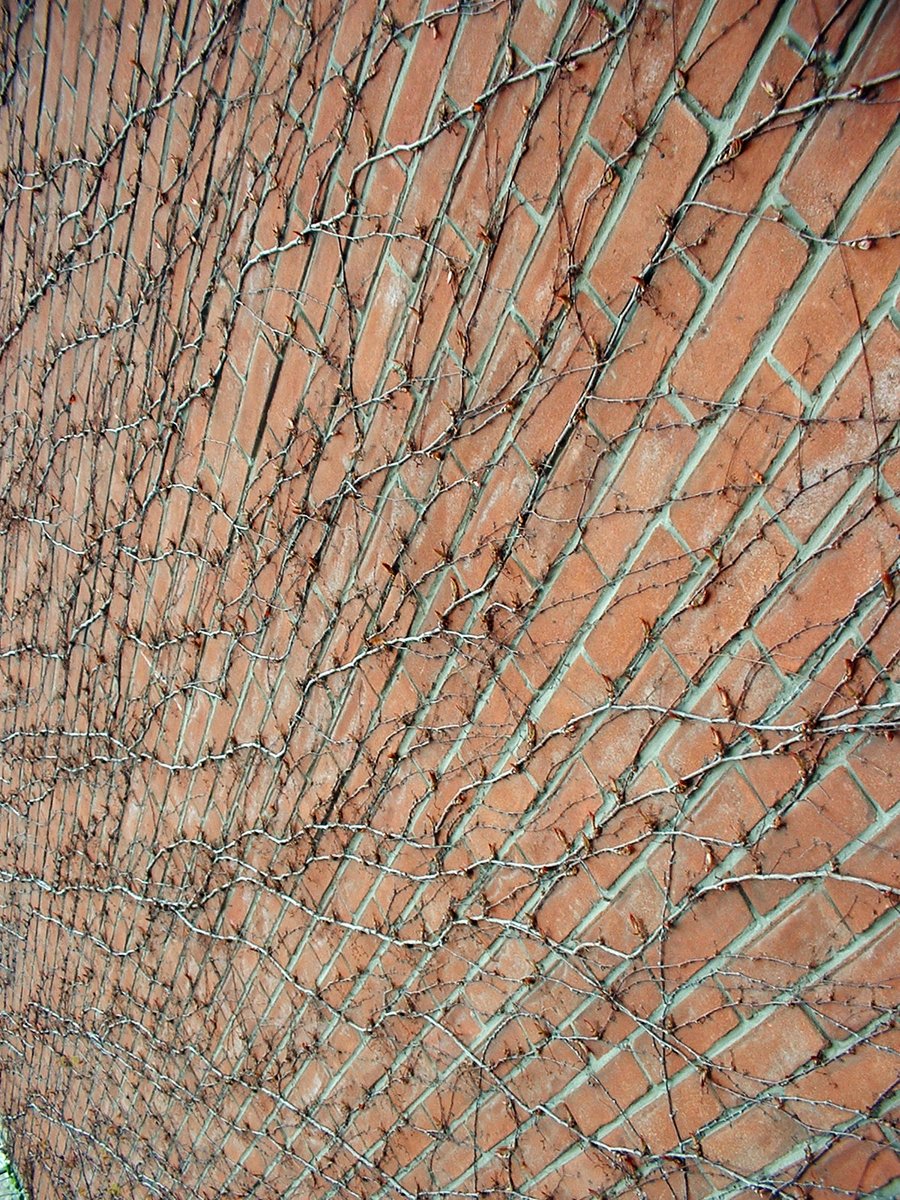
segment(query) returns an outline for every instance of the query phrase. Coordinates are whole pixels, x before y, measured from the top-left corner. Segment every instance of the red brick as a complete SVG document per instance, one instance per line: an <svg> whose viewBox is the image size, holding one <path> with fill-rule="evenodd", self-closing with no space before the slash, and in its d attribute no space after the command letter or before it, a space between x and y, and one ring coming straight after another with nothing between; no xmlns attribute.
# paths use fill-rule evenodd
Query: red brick
<svg viewBox="0 0 900 1200"><path fill-rule="evenodd" d="M651 112L665 83L673 76L676 64L674 59L690 29L699 7L695 0L672 10L656 7L642 7L637 10L624 53L604 93L599 107L590 127L591 134L610 156L628 155L636 137L644 130Z"/></svg>
<svg viewBox="0 0 900 1200"><path fill-rule="evenodd" d="M629 1116L629 1125L634 1128L652 1152L658 1154L671 1147L676 1147L697 1133L699 1129L718 1118L723 1110L713 1090L693 1072L670 1088L666 1096L640 1108Z"/></svg>
<svg viewBox="0 0 900 1200"><path fill-rule="evenodd" d="M871 561L877 561L879 556L878 541L870 530L861 530L848 536L841 544L808 563L792 578L790 592L758 624L758 635L782 670L798 671L835 626L851 609L855 596L848 595L846 581L853 579L862 556ZM868 586L876 581L869 579Z"/></svg>
<svg viewBox="0 0 900 1200"><path fill-rule="evenodd" d="M757 476L763 476L793 427L799 405L788 386L779 379L767 364L763 364L741 396L740 407L721 424L711 445L683 487L673 508L673 520L689 544L699 550L714 546L758 486Z"/></svg>
<svg viewBox="0 0 900 1200"><path fill-rule="evenodd" d="M602 547L607 515L636 512L645 519L662 503L669 493L681 460L688 455L696 441L696 433L667 399L647 400L643 405L640 421L634 421L635 434L626 455L621 453L606 472L607 497L600 515L591 525L586 540L587 547L610 576L616 572L611 559ZM678 552L672 542L672 558L678 558Z"/></svg>
<svg viewBox="0 0 900 1200"><path fill-rule="evenodd" d="M889 1187L896 1181L900 1167L900 1157L892 1147L883 1144L884 1134L875 1122L857 1127L855 1132L860 1141L855 1151L841 1139L827 1149L809 1173L814 1200L824 1200L825 1196L834 1194L834 1188L839 1187L852 1193L872 1194L882 1187Z"/></svg>
<svg viewBox="0 0 900 1200"><path fill-rule="evenodd" d="M732 269L709 319L694 338L675 370L672 381L680 391L706 399L718 398L732 380L761 333L769 322L784 293L791 285L804 264L806 252L800 240L788 230L777 224L761 223L754 231Z"/></svg>
<svg viewBox="0 0 900 1200"><path fill-rule="evenodd" d="M536 914L538 928L541 934L558 942L566 939L575 927L587 918L603 896L588 873L577 872L570 877L556 884L547 898L543 900Z"/></svg>
<svg viewBox="0 0 900 1200"><path fill-rule="evenodd" d="M764 1001L771 999L773 992L794 983L807 971L827 961L839 949L847 945L851 937L850 933L835 922L834 910L823 889L799 894L793 904L781 914L777 922L753 942L746 952L746 965L753 963L751 971L755 984L744 991L742 999Z"/></svg>
<svg viewBox="0 0 900 1200"><path fill-rule="evenodd" d="M623 1111L648 1090L649 1082L630 1052L623 1048L622 1052L608 1058L592 1075L597 1087L616 1107L618 1111Z"/></svg>
<svg viewBox="0 0 900 1200"><path fill-rule="evenodd" d="M14 759L0 780L4 859L51 889L7 883L3 909L27 962L4 1053L4 1105L23 1116L16 1142L40 1200L71 1174L60 1120L84 1127L85 1171L128 1191L125 1162L139 1162L150 1187L208 1198L252 1190L271 1200L296 1186L301 1153L312 1200L339 1186L367 1197L391 1185L583 1199L590 1189L712 1195L736 1186L718 1160L769 1178L789 1118L798 1171L811 1124L833 1128L832 1091L871 1105L894 1047L877 1023L895 1000L896 938L889 920L896 860L892 742L851 728L885 702L899 616L887 604L897 531L886 496L900 477L890 448L896 332L886 320L868 333L864 360L837 266L845 262L865 314L886 306L894 243L835 248L795 241L784 224L724 216L706 245L680 248L708 209L686 215L610 346L611 313L668 230L661 219L694 185L707 138L697 96L714 106L743 74L741 97L714 124L724 142L769 109L764 82L786 83L803 54L782 41L751 61L768 7L720 38L729 10L643 6L606 50L505 86L426 146L355 169L442 104L471 106L515 31L517 69L556 44L563 57L603 34L600 12L422 11L405 0L373 24L371 6L312 5L311 26L248 6L209 36L217 9L175 14L127 0L98 20L52 9L26 18L0 124L6 149L2 358L6 634L0 720ZM706 178L699 198L757 216L789 142L802 150L787 186L795 200L820 127L846 120L837 190L866 173L839 225L844 243L886 232L893 182L870 148L889 116L883 105L840 103L763 133ZM803 1173L813 1195L889 1179L875 1131L859 1127ZM851 4L828 37L828 54L884 55L884 22ZM822 271L785 297L787 327L768 365L745 366L781 293L809 251ZM97 147L154 86L161 101L100 171L73 159ZM785 1096L744 1109L757 1078L782 1079ZM84 1065L104 1019L113 1038L99 1074ZM710 52L679 78L676 55L686 36ZM684 336L702 300L715 347ZM801 2L780 18L808 37L817 17ZM674 394L668 370L677 351L697 379ZM751 240L730 276L716 277L739 233ZM666 1156L686 1132L700 1137L685 1166ZM828 713L795 745L784 725ZM356 172L356 214L340 219L346 185ZM111 207L134 194L134 208L98 232ZM40 154L51 158L51 179L23 176ZM787 103L811 95L814 62ZM311 210L327 224L299 244ZM107 1144L114 1162L92 1163L90 1147ZM725 389L741 369L739 404ZM179 79L179 52L198 63Z"/></svg>
<svg viewBox="0 0 900 1200"><path fill-rule="evenodd" d="M561 217L566 233L566 245L575 263L583 262L619 186L620 178L618 173L607 169L608 165L590 146L579 149L568 174L560 197Z"/></svg>
<svg viewBox="0 0 900 1200"><path fill-rule="evenodd" d="M583 552L577 552L565 560L561 573L556 580L541 611L529 627L529 634L538 648L568 645L567 631L580 625L587 616L603 586L603 579L590 558ZM585 699L585 709L599 703L598 682L595 676L588 680L587 694L579 692Z"/></svg>
<svg viewBox="0 0 900 1200"><path fill-rule="evenodd" d="M423 131L423 122L435 95L438 79L445 62L449 40L442 37L433 37L427 26L422 26L417 35L412 53L409 57L402 95L395 98L393 111L384 134L386 144L413 142Z"/></svg>
<svg viewBox="0 0 900 1200"><path fill-rule="evenodd" d="M801 146L782 186L786 197L817 234L822 234L833 219L851 188L888 132L892 122L891 112L900 86L896 79L883 85L863 103L842 101L823 113L812 132ZM873 35L841 84L845 92L894 70L899 15L893 11L886 19L879 21Z"/></svg>
<svg viewBox="0 0 900 1200"><path fill-rule="evenodd" d="M880 462L874 450L890 419L887 406L895 378L894 351L895 336L889 325L876 330L866 351L852 367L816 422L805 428L796 453L775 479L772 490L779 498L778 512L786 527L799 539L810 537L831 510L848 491L862 472Z"/></svg>
<svg viewBox="0 0 900 1200"><path fill-rule="evenodd" d="M666 629L665 644L678 655L685 669L698 674L710 666L719 650L747 628L750 615L763 601L780 578L792 554L787 542L777 531L768 536L740 538L745 544L734 548L732 561L720 568L713 567L700 583L688 602Z"/></svg>
<svg viewBox="0 0 900 1200"><path fill-rule="evenodd" d="M800 1097L810 1103L792 1103L791 1108L816 1128L831 1127L846 1119L852 1112L869 1110L893 1089L894 1079L891 1069L891 1060L896 1049L896 1039L888 1031L874 1035L870 1043L857 1043L844 1053L793 1083L790 1090L792 1097Z"/></svg>
<svg viewBox="0 0 900 1200"><path fill-rule="evenodd" d="M629 194L626 208L591 269L591 281L598 294L618 309L635 288L635 277L640 276L665 236L665 219L678 205L706 152L707 134L695 119L677 100L667 110L660 129L654 136L652 149Z"/></svg>
<svg viewBox="0 0 900 1200"><path fill-rule="evenodd" d="M528 130L525 151L516 168L515 183L529 204L539 211L544 211L556 179L547 169L549 161L556 161L562 167L569 155L578 130L594 92L598 78L608 61L609 51L604 49L570 62L566 72L556 77L543 97L539 111ZM589 31L582 31L578 44L592 41ZM606 164L600 164L597 176L604 174ZM598 21L600 14L590 14Z"/></svg>
<svg viewBox="0 0 900 1200"><path fill-rule="evenodd" d="M900 797L900 792L895 785L896 767L896 752L890 741L885 738L870 738L853 747L847 759L847 766L870 800L888 810L894 806Z"/></svg>
<svg viewBox="0 0 900 1200"><path fill-rule="evenodd" d="M820 1033L809 1018L798 1008L783 1007L766 1014L763 1020L748 1031L721 1056L735 1085L746 1095L755 1095L790 1078L800 1068L805 1067L826 1044Z"/></svg>
<svg viewBox="0 0 900 1200"><path fill-rule="evenodd" d="M847 775L837 769L829 774L808 793L791 806L779 827L764 834L756 846L756 856L761 870L782 873L800 872L817 870L848 846L864 835L871 819L871 810Z"/></svg>
<svg viewBox="0 0 900 1200"><path fill-rule="evenodd" d="M565 453L558 455L551 483L536 500L536 512L547 521L574 520L577 515L584 512L602 477L599 460L603 452L592 430L577 420L583 404L585 386L595 365L594 356L585 345L570 315L545 364L548 377L521 397L520 414L516 435L517 444L524 458L530 462L541 463L560 438L566 441ZM584 325L597 331L599 323L607 324L593 305L586 301L576 324Z"/></svg>
<svg viewBox="0 0 900 1200"><path fill-rule="evenodd" d="M664 611L686 573L685 555L678 544L662 530L656 530L624 574L617 563L609 570L615 590L604 612L606 628L605 638L613 655L619 642L619 630L624 642L636 648L633 626L643 638ZM682 438L682 432L669 430L662 426L650 426L643 439L644 453L635 461L629 460L626 477L620 475L622 490L616 489L617 499L632 496L638 501L648 499L666 480L660 469L664 460L664 446L675 444ZM588 548L605 567L601 538L605 521L597 521L596 531L587 541ZM594 659L607 675L614 677L620 672L607 669L613 662L602 653ZM594 636L588 646L599 647L598 639ZM644 495L637 494L637 489L644 489Z"/></svg>
<svg viewBox="0 0 900 1200"><path fill-rule="evenodd" d="M518 305L519 314L529 327L534 337L538 338L545 328L558 314L568 295L568 282L567 275L569 264L567 249L560 241L560 231L555 223L551 223L544 232L530 266L523 280Z"/></svg>
<svg viewBox="0 0 900 1200"><path fill-rule="evenodd" d="M656 940L653 949L645 948L659 926L663 916L664 896L650 875L636 878L617 894L615 906L606 905L583 936L585 941L597 941L608 947L616 957L640 951L642 959L654 961ZM632 1003L626 1003L625 1008L632 1012ZM648 1006L651 1010L657 1006L656 1001Z"/></svg>
<svg viewBox="0 0 900 1200"><path fill-rule="evenodd" d="M859 848L842 862L840 870L829 881L829 892L847 922L854 929L867 928L876 917L889 910L896 902L897 859L900 854L899 822L895 819L869 837ZM861 883L840 881L843 874L874 884L872 889Z"/></svg>
<svg viewBox="0 0 900 1200"><path fill-rule="evenodd" d="M791 14L791 28L811 46L814 45L833 52L839 46L859 11L861 0L854 0L844 8L833 10L823 8L814 0L798 0Z"/></svg>
<svg viewBox="0 0 900 1200"><path fill-rule="evenodd" d="M677 228L678 241L689 248L690 255L707 277L713 278L720 269L737 235L758 203L764 183L775 169L796 131L786 122L782 125L776 120L755 136L743 142L739 154L714 169L698 193L696 207L692 206ZM761 71L759 82L733 126L740 131L752 128L772 111L773 101L766 93L763 83L784 89L796 75L802 64L801 58L780 40ZM782 100L789 105L802 103L812 98L814 82L811 71L807 70Z"/></svg>
<svg viewBox="0 0 900 1200"><path fill-rule="evenodd" d="M790 1116L768 1105L749 1108L738 1117L722 1123L714 1132L705 1134L703 1138L704 1156L714 1163L719 1162L730 1172L736 1171L743 1175L752 1172L777 1159L795 1147L798 1139L798 1126Z"/></svg>
<svg viewBox="0 0 900 1200"><path fill-rule="evenodd" d="M715 1043L736 1027L737 1019L731 1005L716 984L714 975L712 979L695 983L685 997L672 1008L672 1018L679 1045L685 1045L698 1054L706 1054Z"/></svg>
<svg viewBox="0 0 900 1200"><path fill-rule="evenodd" d="M458 109L470 107L486 88L489 74L497 52L497 46L503 34L506 15L501 9L488 9L478 14L477 19L463 22L454 19L455 14L438 7L436 11L446 14L428 25L431 36L449 43L455 39L455 51L450 62L445 83L445 92Z"/></svg>
<svg viewBox="0 0 900 1200"><path fill-rule="evenodd" d="M774 0L765 0L761 3L753 3L748 0L726 0L717 6L685 68L688 91L715 116L720 116L766 29L776 7Z"/></svg>
<svg viewBox="0 0 900 1200"><path fill-rule="evenodd" d="M628 325L623 344L617 347L588 406L588 412L600 431L610 437L616 437L627 419L628 411L625 405L617 402L630 400L638 402L655 391L655 386L699 301L701 290L682 265L671 258L656 271Z"/></svg>
<svg viewBox="0 0 900 1200"><path fill-rule="evenodd" d="M840 352L859 338L859 328L879 301L900 265L900 256L893 241L875 241L870 250L861 250L852 245L835 248L810 286L775 346L775 355L809 392L814 391L831 368ZM887 229L890 222L888 211L896 211L898 196L898 170L887 168L878 185L848 230L846 236L864 238ZM873 256L863 264L861 259L865 253Z"/></svg>
<svg viewBox="0 0 900 1200"><path fill-rule="evenodd" d="M693 975L745 930L751 918L746 903L736 890L709 891L690 906L669 931L666 940L667 974L670 978L684 980Z"/></svg>

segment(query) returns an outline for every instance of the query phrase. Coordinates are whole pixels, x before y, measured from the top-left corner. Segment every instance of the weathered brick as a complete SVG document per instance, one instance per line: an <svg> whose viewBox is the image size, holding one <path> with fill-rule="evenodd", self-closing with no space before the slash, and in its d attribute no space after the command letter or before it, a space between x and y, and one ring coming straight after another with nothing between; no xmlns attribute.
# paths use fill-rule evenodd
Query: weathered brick
<svg viewBox="0 0 900 1200"><path fill-rule="evenodd" d="M740 0L728 0L717 6L711 20L706 23L702 35L685 68L689 92L715 116L721 115L738 81L764 33L776 7L772 0L758 4Z"/></svg>
<svg viewBox="0 0 900 1200"><path fill-rule="evenodd" d="M673 507L673 520L689 544L700 549L712 548L730 525L739 520L739 514L793 427L798 403L788 388L765 363L742 394L739 408L719 425L711 444L689 479L680 491L685 499L678 499Z"/></svg>
<svg viewBox="0 0 900 1200"><path fill-rule="evenodd" d="M775 346L774 354L808 391L814 391L848 342L847 331L852 330L854 339L896 273L900 260L892 242L874 241L870 250L859 249L853 242L854 238L867 239L887 229L890 219L887 211L895 209L898 192L898 167L887 168L878 185L857 214L847 233L850 245L837 247L825 262ZM864 268L859 257L864 254L874 255Z"/></svg>
<svg viewBox="0 0 900 1200"><path fill-rule="evenodd" d="M759 201L761 188L776 168L794 133L791 125L774 121L755 136L742 141L738 152L712 170L698 193L696 207L691 207L678 226L678 238L707 277L715 277L738 233ZM799 75L803 60L780 40L761 69L759 79L735 125L738 130L750 130L773 111L774 99L767 91L782 92ZM793 105L806 102L812 97L814 89L813 73L807 69L780 102Z"/></svg>
<svg viewBox="0 0 900 1200"><path fill-rule="evenodd" d="M873 93L863 93L861 106L851 109L858 101L842 101L823 113L811 135L802 144L783 184L784 193L816 234L821 234L834 219L848 192L862 173L871 156L884 139L892 122L891 113L897 99L898 83L894 78L878 86ZM850 91L890 73L894 59L893 50L897 33L897 14L882 20L842 82L843 90Z"/></svg>
<svg viewBox="0 0 900 1200"><path fill-rule="evenodd" d="M704 1153L714 1162L720 1162L730 1172L751 1172L782 1156L795 1146L799 1131L796 1121L790 1116L766 1106L747 1110L736 1119L723 1123L711 1133L706 1133L703 1138Z"/></svg>
<svg viewBox="0 0 900 1200"><path fill-rule="evenodd" d="M468 1191L580 1200L592 1189L656 1197L735 1190L735 1172L767 1190L881 1187L893 1167L872 1125L893 1047L882 1021L895 999L894 659L897 641L894 416L892 90L824 101L821 66L838 94L885 67L891 22L875 5L843 7L772 121L748 138L798 70L821 17L807 5L643 6L609 22L600 10L314 3L304 15L264 6L154 6L123 0L98 17L77 4L0 17L3 238L0 332L4 642L0 654L0 825L5 1033L0 1099L36 1200L85 1188L196 1196ZM790 232L798 217L819 230L838 211L833 247Z"/></svg>
<svg viewBox="0 0 900 1200"><path fill-rule="evenodd" d="M703 128L677 99L667 109L659 129L654 135L651 149L629 195L629 202L591 269L591 282L598 293L615 308L619 308L633 289L635 278L641 277L653 254L664 238L666 217L678 206L706 152L707 136Z"/></svg>
<svg viewBox="0 0 900 1200"><path fill-rule="evenodd" d="M551 191L558 181L548 169L548 162L555 159L561 169L569 155L580 124L591 101L598 79L609 58L607 48L568 62L564 73L553 80L543 100L536 118L529 128L524 153L516 168L515 185L531 206L540 211L544 210ZM577 49L579 44L593 42L595 30L583 30L573 49ZM598 176L603 174L606 166L600 165Z"/></svg>
<svg viewBox="0 0 900 1200"><path fill-rule="evenodd" d="M677 56L699 7L695 0L671 10L661 7L641 7L635 13L633 27L609 84L603 91L597 112L591 124L591 134L611 157L622 155L628 156L635 140L644 130L654 106L667 80L674 77Z"/></svg>
<svg viewBox="0 0 900 1200"><path fill-rule="evenodd" d="M784 227L767 221L759 224L743 249L720 293L709 318L694 337L673 373L673 383L680 391L706 399L721 393L733 380L739 365L752 350L757 338L767 325L784 294L796 278L806 259L806 251L798 238Z"/></svg>
<svg viewBox="0 0 900 1200"><path fill-rule="evenodd" d="M758 623L758 635L782 670L798 670L828 634L852 608L854 596L848 595L845 579L853 579L861 556L870 556L870 561L877 562L880 556L879 539L868 530L858 530L827 551L813 557L796 576L783 600ZM863 586L870 586L876 581L870 577Z"/></svg>
<svg viewBox="0 0 900 1200"><path fill-rule="evenodd" d="M691 977L746 929L751 918L745 901L735 890L708 891L681 916L667 934L666 949L667 973L672 979L682 981Z"/></svg>
<svg viewBox="0 0 900 1200"><path fill-rule="evenodd" d="M629 322L622 346L616 346L614 355L605 369L588 410L599 431L613 438L627 423L629 413L622 401L641 402L644 397L652 393L700 299L700 289L684 268L675 260L669 260L654 272L651 283L640 298L639 307Z"/></svg>
<svg viewBox="0 0 900 1200"><path fill-rule="evenodd" d="M809 44L831 51L841 43L859 8L859 0L855 0L833 12L820 9L814 0L798 0L791 14L791 28Z"/></svg>

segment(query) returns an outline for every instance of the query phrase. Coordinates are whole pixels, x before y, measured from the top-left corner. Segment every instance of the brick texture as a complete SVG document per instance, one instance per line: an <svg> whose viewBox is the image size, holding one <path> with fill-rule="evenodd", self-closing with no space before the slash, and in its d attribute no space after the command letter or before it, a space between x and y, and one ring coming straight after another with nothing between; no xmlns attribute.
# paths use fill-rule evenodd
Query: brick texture
<svg viewBox="0 0 900 1200"><path fill-rule="evenodd" d="M110 4L20 0L0 13L0 562L0 1108L12 1155L33 1199L310 1200L887 1197L897 1176L898 825L898 132L900 12L895 4L751 0L519 0L441 4L434 0L111 0Z"/></svg>

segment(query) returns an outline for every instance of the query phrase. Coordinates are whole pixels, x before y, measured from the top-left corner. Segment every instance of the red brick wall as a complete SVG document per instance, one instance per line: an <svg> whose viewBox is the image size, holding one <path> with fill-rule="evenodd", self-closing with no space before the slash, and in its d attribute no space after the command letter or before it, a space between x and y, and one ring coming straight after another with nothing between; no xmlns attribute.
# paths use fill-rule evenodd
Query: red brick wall
<svg viewBox="0 0 900 1200"><path fill-rule="evenodd" d="M406 3L131 2L18 4L3 7L0 329L3 600L0 739L0 1101L16 1160L35 1197L517 1197L886 1196L900 1165L895 1138L897 939L897 534L898 8L887 0Z"/></svg>

